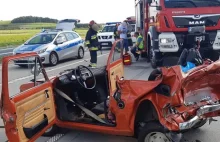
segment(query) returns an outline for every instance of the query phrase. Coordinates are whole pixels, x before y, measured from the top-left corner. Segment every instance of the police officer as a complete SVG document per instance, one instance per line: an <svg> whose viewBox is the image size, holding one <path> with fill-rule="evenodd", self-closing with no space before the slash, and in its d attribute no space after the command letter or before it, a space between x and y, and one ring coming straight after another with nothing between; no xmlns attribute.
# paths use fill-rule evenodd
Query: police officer
<svg viewBox="0 0 220 142"><path fill-rule="evenodd" d="M87 32L85 41L87 46L88 46L88 50L89 48L91 58L89 67L95 68L97 65L97 52L99 48L97 47L99 47L99 43L98 40L97 35L99 28L98 24L93 20L91 22L90 20L89 26L89 30Z"/></svg>
<svg viewBox="0 0 220 142"><path fill-rule="evenodd" d="M135 32L134 36L137 38L135 46L131 49L131 53L133 54L136 59L136 61L138 61L141 49L142 51L144 47L143 44L143 38L139 32Z"/></svg>

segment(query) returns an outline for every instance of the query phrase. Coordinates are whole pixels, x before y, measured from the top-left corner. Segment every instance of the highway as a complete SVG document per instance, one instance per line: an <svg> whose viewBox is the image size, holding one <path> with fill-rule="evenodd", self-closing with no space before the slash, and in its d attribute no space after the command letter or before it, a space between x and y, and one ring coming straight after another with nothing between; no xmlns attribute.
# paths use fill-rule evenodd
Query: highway
<svg viewBox="0 0 220 142"><path fill-rule="evenodd" d="M70 131L60 133L60 135L56 135L57 141L60 142L137 142L134 138L115 136L80 131L74 130L68 130ZM183 136L184 142L219 142L220 136L220 122L214 122L210 125L206 124L205 126L199 129L187 132ZM125 67L125 79L140 79L147 80L148 76L152 69L145 59L140 59L140 62L135 62L130 66ZM9 80L9 85L11 89L13 95L18 91L18 85L19 85L32 79L30 73L25 74L23 69L19 67L15 66L13 64L9 65L9 70L10 75ZM73 68L81 64L85 65L89 65L89 53L86 51L84 59L73 59L64 61L54 67L50 67L46 66L47 76L54 76L58 74L65 69ZM98 65L101 66L107 65L106 64L109 52L109 49L104 49L103 54L98 53ZM0 127L0 142L6 141L7 139L4 133L4 129ZM36 142L52 142L54 138L40 137ZM0 88L2 84L2 80L0 79ZM0 126L3 126L2 122L0 122ZM0 74L0 78L2 79L2 74ZM0 66L0 72L2 69L0 64ZM5 52L0 52L0 53L7 53ZM0 90L1 92L1 87Z"/></svg>

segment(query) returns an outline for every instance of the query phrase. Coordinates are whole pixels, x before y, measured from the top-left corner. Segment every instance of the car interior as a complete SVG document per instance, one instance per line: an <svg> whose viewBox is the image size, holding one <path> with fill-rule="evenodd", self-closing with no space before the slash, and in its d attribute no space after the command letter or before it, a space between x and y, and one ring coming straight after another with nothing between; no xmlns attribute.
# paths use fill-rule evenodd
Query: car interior
<svg viewBox="0 0 220 142"><path fill-rule="evenodd" d="M75 68L67 70L62 72L58 80L54 85L54 86L58 91L55 90L55 100L57 107L57 115L60 120L63 121L75 122L92 124L99 125L104 125L113 126L115 125L108 120L106 120L108 106L107 108L108 93L109 95L108 89L108 81L106 69L106 66L101 67L97 68L89 68L81 65ZM97 117L93 119L95 115L102 119L106 123L102 123L97 121ZM91 111L88 116L88 111ZM63 92L65 96L62 96ZM69 97L71 99L65 99ZM95 113L92 116L91 113ZM61 91L61 95L60 94Z"/></svg>

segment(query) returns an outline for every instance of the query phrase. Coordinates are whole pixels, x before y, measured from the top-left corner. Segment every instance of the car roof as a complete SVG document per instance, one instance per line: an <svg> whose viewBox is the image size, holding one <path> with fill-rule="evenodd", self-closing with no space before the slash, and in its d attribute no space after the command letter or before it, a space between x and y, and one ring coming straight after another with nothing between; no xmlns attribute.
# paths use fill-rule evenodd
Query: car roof
<svg viewBox="0 0 220 142"><path fill-rule="evenodd" d="M77 33L73 31L43 31L38 34L57 34L61 33L70 32Z"/></svg>

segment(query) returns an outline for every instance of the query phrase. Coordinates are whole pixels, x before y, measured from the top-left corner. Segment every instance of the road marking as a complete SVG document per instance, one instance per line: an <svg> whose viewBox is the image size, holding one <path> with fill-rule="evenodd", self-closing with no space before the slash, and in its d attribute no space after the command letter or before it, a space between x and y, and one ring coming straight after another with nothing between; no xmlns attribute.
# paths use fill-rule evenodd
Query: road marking
<svg viewBox="0 0 220 142"><path fill-rule="evenodd" d="M7 55L12 53L14 52L8 52L6 53L0 53L0 57L2 55Z"/></svg>
<svg viewBox="0 0 220 142"><path fill-rule="evenodd" d="M59 69L63 69L62 68L70 66L76 64L83 62L86 60L89 60L89 58L87 59L83 59L80 61L69 64L55 68L47 70L46 69L46 73ZM27 79L33 76L34 75L29 75L31 76L28 76L16 79L8 82L8 84L11 84L16 82L19 81L26 79ZM98 56L96 57L101 57L109 54L110 53L106 53ZM1 84L0 84L1 87L3 85Z"/></svg>
<svg viewBox="0 0 220 142"><path fill-rule="evenodd" d="M13 49L15 48L6 48L4 49L0 49L0 51L8 50Z"/></svg>

